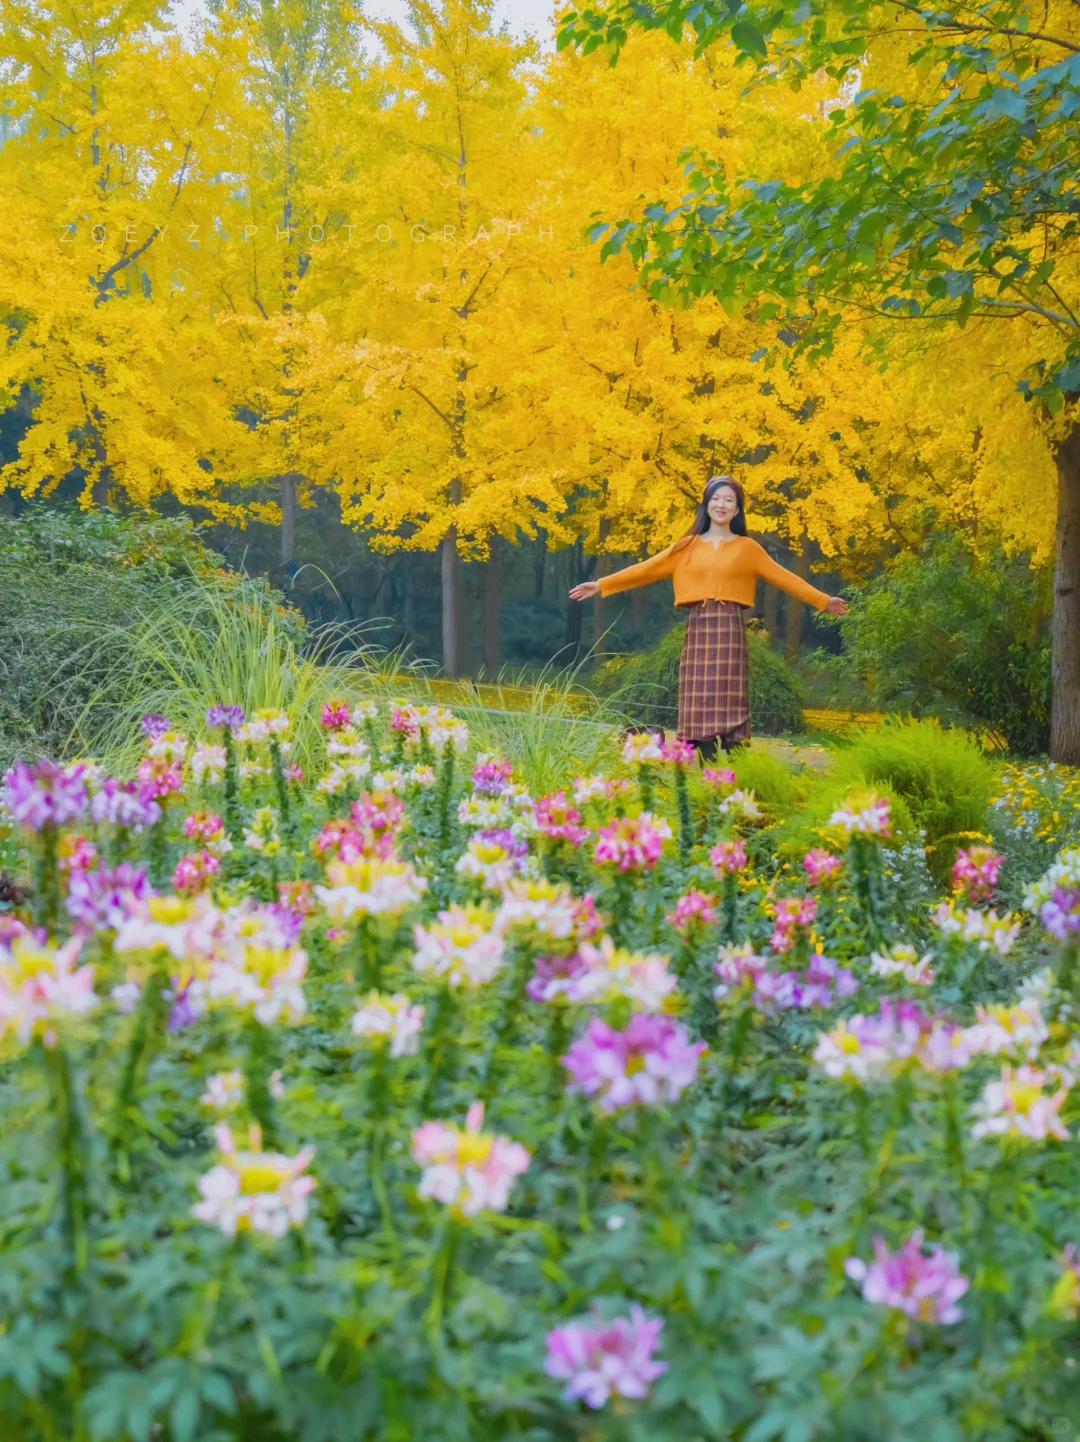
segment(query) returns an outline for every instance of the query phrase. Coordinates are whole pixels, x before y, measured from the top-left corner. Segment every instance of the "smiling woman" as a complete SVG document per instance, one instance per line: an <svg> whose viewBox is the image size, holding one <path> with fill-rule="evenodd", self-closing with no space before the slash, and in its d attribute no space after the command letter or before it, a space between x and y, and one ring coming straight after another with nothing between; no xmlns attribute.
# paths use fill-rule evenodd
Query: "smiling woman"
<svg viewBox="0 0 1080 1442"><path fill-rule="evenodd" d="M727 751L748 741L750 736L749 667L744 612L753 606L756 581L761 578L820 610L840 617L848 612L844 600L830 597L772 560L764 549L746 534L745 501L742 487L729 476L716 476L708 481L692 526L682 538L656 556L594 582L586 582L570 590L571 599L582 601L598 595L605 597L671 577L677 606L688 609L688 621L679 674L679 738L692 742L704 760L715 757L718 743Z"/></svg>

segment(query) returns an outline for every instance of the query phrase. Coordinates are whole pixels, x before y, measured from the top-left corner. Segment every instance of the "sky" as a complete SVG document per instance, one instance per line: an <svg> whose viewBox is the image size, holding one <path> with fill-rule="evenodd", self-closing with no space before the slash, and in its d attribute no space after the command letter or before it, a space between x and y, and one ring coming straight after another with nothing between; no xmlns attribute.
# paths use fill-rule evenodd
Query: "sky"
<svg viewBox="0 0 1080 1442"><path fill-rule="evenodd" d="M494 11L496 26L505 20L513 33L519 36L534 34L546 48L553 48L554 27L553 22L554 0L495 0ZM407 0L364 0L363 9L372 18L395 20L402 23L407 19L408 7ZM173 13L182 26L185 19L203 11L202 0L174 0Z"/></svg>

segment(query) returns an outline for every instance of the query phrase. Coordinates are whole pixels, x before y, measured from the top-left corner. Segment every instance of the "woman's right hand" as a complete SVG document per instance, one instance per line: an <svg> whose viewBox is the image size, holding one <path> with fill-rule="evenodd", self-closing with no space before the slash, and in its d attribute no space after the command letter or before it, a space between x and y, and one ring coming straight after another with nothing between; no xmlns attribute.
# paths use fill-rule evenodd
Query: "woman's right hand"
<svg viewBox="0 0 1080 1442"><path fill-rule="evenodd" d="M570 599L581 602L599 595L600 591L599 583L594 581L587 581L579 584L571 589L569 593Z"/></svg>

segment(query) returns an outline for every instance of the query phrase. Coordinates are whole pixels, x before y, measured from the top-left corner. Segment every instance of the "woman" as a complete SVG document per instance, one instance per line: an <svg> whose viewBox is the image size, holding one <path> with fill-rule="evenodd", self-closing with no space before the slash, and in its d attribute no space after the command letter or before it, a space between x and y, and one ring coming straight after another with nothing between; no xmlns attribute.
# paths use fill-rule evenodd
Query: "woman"
<svg viewBox="0 0 1080 1442"><path fill-rule="evenodd" d="M844 599L827 595L772 560L763 548L747 535L743 490L730 476L716 476L708 481L692 527L682 538L656 556L605 577L599 582L585 582L570 590L571 600L583 601L598 595L605 597L672 576L676 606L688 608L686 635L680 664L678 737L694 744L704 760L715 758L718 741L725 751L750 740L749 665L744 612L752 607L758 577L834 616L848 613Z"/></svg>

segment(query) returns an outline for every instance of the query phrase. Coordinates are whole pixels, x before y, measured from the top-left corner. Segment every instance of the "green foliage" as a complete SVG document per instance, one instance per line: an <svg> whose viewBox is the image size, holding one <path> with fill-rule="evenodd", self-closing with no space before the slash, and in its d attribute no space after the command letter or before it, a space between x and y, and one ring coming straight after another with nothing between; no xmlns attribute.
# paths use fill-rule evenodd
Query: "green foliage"
<svg viewBox="0 0 1080 1442"><path fill-rule="evenodd" d="M91 931L80 944L98 1004L73 1015L58 996L30 1039L10 1001L22 944L6 956L0 1013L0 1437L24 1442L378 1442L724 1442L792 1438L862 1442L881 1437L1018 1442L1073 1414L1075 1323L1060 1300L1063 1250L1075 1235L1080 1153L1073 1141L972 1136L970 1114L1003 1060L979 1052L947 1075L901 1048L893 1067L836 1080L814 1058L822 1033L907 992L874 972L855 869L880 869L890 941L924 937L930 895L901 847L851 849L837 885L817 892L813 935L859 989L807 1006L754 1002L747 986L715 1001L716 923L676 934L664 919L690 886L717 890L709 848L743 824L720 813L722 789L693 785L691 848L625 872L592 863L591 850L529 840L536 870L594 896L606 928L631 950L670 956L680 1025L708 1046L667 1100L608 1112L568 1087L560 1058L594 1019L622 1029L631 1015L630 994L565 1004L531 999L525 981L578 941L504 915L502 966L456 986L415 964L415 923L433 928L439 906L500 902L455 864L465 847L474 754L499 739L491 713L470 712L471 746L451 761L389 729L383 705L362 723L374 769L434 759L437 785L404 779L394 850L429 882L394 913L343 912L330 859L348 799L316 785L331 758L317 747L275 851L234 847L190 928L169 925L169 955L150 938ZM950 736L926 724L893 728L837 754L834 775L794 774L755 749L733 757L738 779L775 813L841 802L850 783L891 777L908 788L893 813L910 836L912 805L933 819L941 778L970 789L981 781ZM591 1312L625 1317L635 1305L664 1324L658 1353L667 1370L644 1393L587 1413L544 1368L548 1331ZM302 1159L317 1185L282 1236L221 1228L226 1215L192 1216L200 1182L222 1163L213 1124L226 1120L242 1152L258 1114L268 1149ZM530 1154L502 1209L461 1217L422 1190L413 1132L425 1122L461 1124L474 1101L485 1100L484 1130L518 1141ZM849 1257L871 1260L878 1237L895 1251L918 1229L952 1255L968 1282L961 1319L945 1324L869 1301L844 1271ZM808 895L800 867L785 873L757 821L742 826L755 858L731 889L733 939L775 972L805 972L812 944L806 928L784 955L770 954L776 895ZM960 936L934 936L935 987L917 1003L969 1027L980 1004L1015 996L1016 974ZM153 837L80 818L71 825L112 859L141 866L160 845L168 870L186 850L189 815L224 810L222 785L189 771ZM352 1023L372 980L426 1008L416 1048L399 1055ZM1068 954L1051 956L1042 1060L1066 1060L1076 1017ZM558 742L556 714L520 724L551 757L532 757L538 781L567 787L581 756ZM303 934L278 938L282 911L256 910L281 878L307 885ZM256 764L239 785L244 823L277 800L265 749L252 742ZM165 1025L170 990L197 968L211 977L206 1010ZM381 700L421 680L389 657L367 668L364 698ZM623 793L581 803L594 831L637 804ZM19 880L30 881L41 837L22 829L10 860ZM655 771L657 812L676 823L677 773ZM251 1000L287 978L283 1012L253 1018ZM238 1076L224 1113L207 1104L211 1077ZM171 704L188 704L194 743L208 697L185 699L183 669ZM137 979L144 989L134 1013L113 992ZM1015 801L1051 779L1014 778ZM244 1196L276 1188L261 1167ZM912 759L931 751L930 779ZM294 708L290 738L307 724Z"/></svg>
<svg viewBox="0 0 1080 1442"><path fill-rule="evenodd" d="M1009 559L999 554L981 561L956 539L935 544L921 555L906 553L852 598L850 614L840 622L851 671L864 681L876 703L948 719L980 723L1004 736L1011 751L1025 756L1045 751L1050 733L1050 652L1049 619L1053 599L1050 572L1034 570L1023 558Z"/></svg>
<svg viewBox="0 0 1080 1442"><path fill-rule="evenodd" d="M614 658L599 668L594 681L598 693L607 696L634 724L674 729L677 721L679 664L685 632L685 622L674 627L652 651L640 655ZM753 730L769 735L802 730L803 722L801 685L796 672L773 650L765 637L752 629L747 633L750 649L750 700Z"/></svg>
<svg viewBox="0 0 1080 1442"><path fill-rule="evenodd" d="M0 718L0 761L5 765L18 756L90 754L111 748L117 735L130 736L132 716L148 709L176 708L183 692L192 700L188 710L214 695L263 704L260 671L273 656L280 675L293 674L292 662L304 635L299 616L283 608L264 582L221 570L219 559L201 545L187 520L126 517L34 506L18 519L0 522Z"/></svg>
<svg viewBox="0 0 1080 1442"><path fill-rule="evenodd" d="M849 751L849 764L858 769L872 787L903 799L917 828L924 832L930 868L941 884L946 884L957 846L988 827L988 809L994 790L994 769L975 742L964 731L944 729L934 721L889 722L877 730L863 733Z"/></svg>

